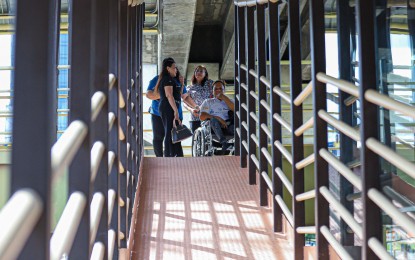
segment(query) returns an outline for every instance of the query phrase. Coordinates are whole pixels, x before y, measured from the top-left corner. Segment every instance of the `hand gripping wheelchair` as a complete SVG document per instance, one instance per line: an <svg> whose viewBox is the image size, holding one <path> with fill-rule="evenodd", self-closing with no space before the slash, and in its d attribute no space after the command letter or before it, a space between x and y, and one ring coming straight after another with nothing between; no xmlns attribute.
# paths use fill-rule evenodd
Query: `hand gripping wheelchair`
<svg viewBox="0 0 415 260"><path fill-rule="evenodd" d="M228 149L226 151L222 151L222 147L219 141L214 133L212 133L211 125L209 120L201 122L201 127L196 129L193 135L192 142L192 157L203 157L215 155L219 155L234 154L234 136L230 136L226 135L226 138L229 145Z"/></svg>

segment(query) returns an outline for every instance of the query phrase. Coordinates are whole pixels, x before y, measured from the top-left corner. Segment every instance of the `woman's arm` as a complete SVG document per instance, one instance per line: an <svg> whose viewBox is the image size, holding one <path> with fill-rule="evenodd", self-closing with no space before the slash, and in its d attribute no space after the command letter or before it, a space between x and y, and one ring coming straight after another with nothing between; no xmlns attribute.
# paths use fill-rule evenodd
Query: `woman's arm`
<svg viewBox="0 0 415 260"><path fill-rule="evenodd" d="M160 93L158 92L154 92L154 90L148 90L146 93L146 97L150 99L151 100L155 100L160 99Z"/></svg>
<svg viewBox="0 0 415 260"><path fill-rule="evenodd" d="M164 88L166 96L167 100L168 98L169 103L172 108L174 112L174 114L175 120L179 120L178 110L173 96L173 86L165 86Z"/></svg>

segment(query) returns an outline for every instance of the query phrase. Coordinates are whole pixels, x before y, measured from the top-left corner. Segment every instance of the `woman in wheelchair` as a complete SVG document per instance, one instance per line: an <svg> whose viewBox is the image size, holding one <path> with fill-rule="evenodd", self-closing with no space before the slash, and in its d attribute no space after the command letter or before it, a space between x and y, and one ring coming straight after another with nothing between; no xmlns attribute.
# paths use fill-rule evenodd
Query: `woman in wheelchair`
<svg viewBox="0 0 415 260"><path fill-rule="evenodd" d="M222 149L220 154L224 154L230 145L226 136L234 136L234 122L232 117L234 110L234 101L230 99L224 94L225 90L225 81L218 80L213 83L213 93L214 97L206 100L202 103L200 113L200 120L203 121L210 120L210 127L213 131L221 145Z"/></svg>

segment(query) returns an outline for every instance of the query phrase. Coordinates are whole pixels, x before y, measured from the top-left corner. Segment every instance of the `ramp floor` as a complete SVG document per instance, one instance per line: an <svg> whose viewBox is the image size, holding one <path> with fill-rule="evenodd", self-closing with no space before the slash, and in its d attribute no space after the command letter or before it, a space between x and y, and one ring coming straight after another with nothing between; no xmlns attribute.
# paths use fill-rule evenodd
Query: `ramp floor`
<svg viewBox="0 0 415 260"><path fill-rule="evenodd" d="M132 248L132 259L293 259L292 246L283 235L274 233L272 229L272 209L259 206L258 185L248 185L248 170L239 168L239 157L227 156L205 158L144 158L140 193L140 197Z"/></svg>

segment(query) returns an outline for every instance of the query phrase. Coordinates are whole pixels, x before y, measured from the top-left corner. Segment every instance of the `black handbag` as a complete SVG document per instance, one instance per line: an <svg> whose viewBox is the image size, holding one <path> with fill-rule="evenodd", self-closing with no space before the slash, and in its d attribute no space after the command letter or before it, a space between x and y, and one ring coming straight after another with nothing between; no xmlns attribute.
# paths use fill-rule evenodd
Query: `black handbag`
<svg viewBox="0 0 415 260"><path fill-rule="evenodd" d="M176 126L175 120L173 123L173 127L171 131L172 141L172 143L177 143L182 141L188 138L192 137L192 133L188 127L187 129L187 126L183 124L179 125Z"/></svg>

